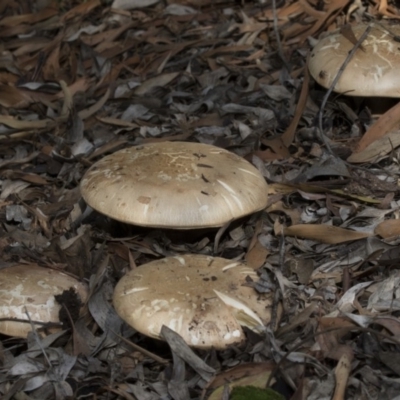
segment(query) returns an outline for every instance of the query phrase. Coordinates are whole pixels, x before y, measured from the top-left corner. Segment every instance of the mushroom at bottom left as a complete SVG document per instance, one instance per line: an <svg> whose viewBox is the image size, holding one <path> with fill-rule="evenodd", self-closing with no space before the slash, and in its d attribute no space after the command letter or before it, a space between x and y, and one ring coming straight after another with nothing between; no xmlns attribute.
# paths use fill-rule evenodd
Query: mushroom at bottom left
<svg viewBox="0 0 400 400"><path fill-rule="evenodd" d="M32 329L29 319L33 322L48 323L59 323L59 313L61 306L54 297L62 294L66 291L73 290L82 304L86 301L88 294L88 290L87 286L75 278L57 270L41 267L35 264L19 264L13 266L7 267L0 270L0 333L10 336L22 337L26 337ZM43 324L34 324L35 328L40 328Z"/></svg>

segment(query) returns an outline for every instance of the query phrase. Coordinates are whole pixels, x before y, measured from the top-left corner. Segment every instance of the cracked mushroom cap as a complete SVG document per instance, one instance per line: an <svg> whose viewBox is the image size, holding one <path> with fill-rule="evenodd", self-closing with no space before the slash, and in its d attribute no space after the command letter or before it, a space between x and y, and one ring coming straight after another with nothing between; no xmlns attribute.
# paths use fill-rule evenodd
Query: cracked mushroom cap
<svg viewBox="0 0 400 400"><path fill-rule="evenodd" d="M387 25L381 26L375 23L362 44L362 48L358 48L343 72L334 89L337 92L352 96L375 97L400 97L400 77L399 73L400 63L400 45L384 27L385 26L396 35L400 35L400 25ZM320 39L312 51L308 64L309 71L315 80L325 88L329 88L347 56L355 45L339 30ZM350 27L357 41L368 26L367 24L360 24Z"/></svg>
<svg viewBox="0 0 400 400"><path fill-rule="evenodd" d="M27 311L31 320L45 323L50 322L59 323L59 319L58 314L61 307L56 301L54 296L61 294L66 290L73 288L79 296L82 302L86 300L88 293L87 287L76 279L64 273L50 269L28 264L22 264L5 268L0 270L0 318L12 318L24 320L28 322L6 321L0 321L0 333L11 336L20 337L27 337L28 333L32 330L26 311ZM35 325L37 329L42 325Z"/></svg>
<svg viewBox="0 0 400 400"><path fill-rule="evenodd" d="M263 209L267 206L267 183L257 169L244 159L231 152L214 146L197 143L175 142L162 142L142 145L121 150L105 157L93 165L86 173L81 182L81 192L84 199L90 206L99 212L122 222L143 226L178 229L188 229L214 227L219 227L230 221Z"/></svg>
<svg viewBox="0 0 400 400"><path fill-rule="evenodd" d="M118 283L115 289L113 299L114 307L121 318L138 331L147 336L160 339L161 326L165 325L182 336L188 345L199 348L212 348L222 349L232 344L241 343L245 338L242 325L259 332L261 327L270 321L270 297L258 294L253 288L243 285L248 277L258 281L257 275L253 269L240 262L203 255L184 255L153 261L127 273Z"/></svg>

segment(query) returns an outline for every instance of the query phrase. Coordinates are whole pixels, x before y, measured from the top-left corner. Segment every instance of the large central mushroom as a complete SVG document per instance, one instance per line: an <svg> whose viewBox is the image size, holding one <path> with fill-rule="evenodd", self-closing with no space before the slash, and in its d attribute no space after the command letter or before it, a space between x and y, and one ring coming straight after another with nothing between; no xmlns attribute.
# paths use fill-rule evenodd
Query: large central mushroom
<svg viewBox="0 0 400 400"><path fill-rule="evenodd" d="M232 220L237 219L265 208L267 204L267 183L258 170L247 161L231 152L214 146L197 143L174 142L148 144L124 149L105 157L92 166L83 177L81 184L81 193L86 202L97 211L119 221L142 226L178 229L186 229L218 227Z"/></svg>

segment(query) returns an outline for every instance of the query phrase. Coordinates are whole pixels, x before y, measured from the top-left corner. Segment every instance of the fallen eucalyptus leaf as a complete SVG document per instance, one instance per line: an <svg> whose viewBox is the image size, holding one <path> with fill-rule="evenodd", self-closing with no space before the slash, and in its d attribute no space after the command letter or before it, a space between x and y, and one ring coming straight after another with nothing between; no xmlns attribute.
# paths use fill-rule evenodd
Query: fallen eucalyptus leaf
<svg viewBox="0 0 400 400"><path fill-rule="evenodd" d="M329 225L313 224L298 224L300 225L295 225L285 228L284 235L300 237L304 239L309 239L328 244L336 244L365 238L372 235L368 233L358 232L334 226Z"/></svg>

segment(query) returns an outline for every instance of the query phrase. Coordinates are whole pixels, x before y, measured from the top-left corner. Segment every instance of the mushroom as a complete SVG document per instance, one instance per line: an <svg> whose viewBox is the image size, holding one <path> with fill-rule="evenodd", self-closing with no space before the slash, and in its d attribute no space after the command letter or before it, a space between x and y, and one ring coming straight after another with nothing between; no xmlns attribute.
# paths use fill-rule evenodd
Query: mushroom
<svg viewBox="0 0 400 400"><path fill-rule="evenodd" d="M161 340L160 332L163 324L176 332L191 346L205 349L213 347L221 350L232 344L240 344L245 338L242 326L246 326L259 333L271 318L271 297L259 294L251 287L244 285L249 278L256 280L258 276L253 269L240 262L203 255L183 255L165 258L148 263L128 272L117 284L113 296L113 302L115 309L121 318L138 331L147 336Z"/></svg>
<svg viewBox="0 0 400 400"><path fill-rule="evenodd" d="M396 35L400 35L400 25L391 25L373 24L371 29L366 38L350 60L334 88L334 92L343 93L350 96L375 97L400 97L400 77L399 73L400 61L399 43L390 32ZM355 43L365 31L368 25L362 23L351 27L355 40L350 41L352 34L346 35L339 30L329 34L318 41L311 53L308 63L309 70L314 79L323 87L330 88L339 70Z"/></svg>
<svg viewBox="0 0 400 400"><path fill-rule="evenodd" d="M231 152L214 146L198 143L173 142L147 144L123 149L105 157L90 167L84 176L80 185L82 196L89 206L101 213L121 222L150 227L180 229L188 229L218 227L230 221L264 209L267 204L267 183L258 170L247 161Z"/></svg>
<svg viewBox="0 0 400 400"><path fill-rule="evenodd" d="M29 319L36 322L49 323L49 322L58 323L60 319L58 315L61 307L55 300L55 296L61 294L66 290L73 288L80 298L82 302L86 300L88 293L87 287L76 279L64 273L52 269L40 267L35 264L18 264L20 265L11 266L0 270L0 318L10 318L10 320L4 320L0 321L0 333L11 336L22 337L26 337L32 329ZM15 321L11 319L17 319L26 321L27 322ZM36 324L35 327L40 328L41 324Z"/></svg>

